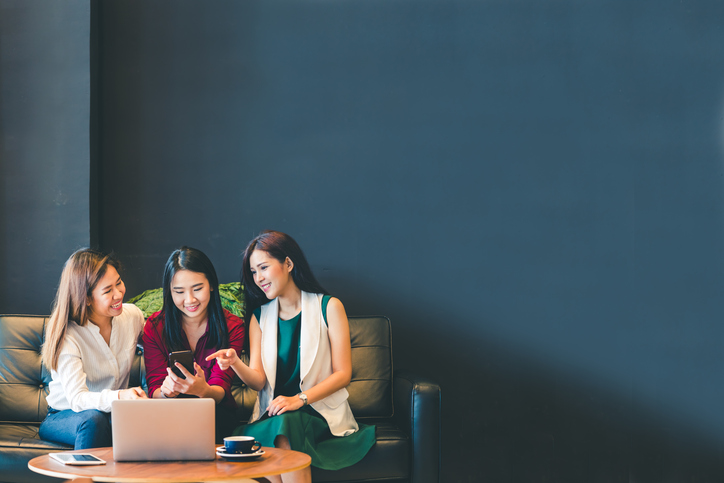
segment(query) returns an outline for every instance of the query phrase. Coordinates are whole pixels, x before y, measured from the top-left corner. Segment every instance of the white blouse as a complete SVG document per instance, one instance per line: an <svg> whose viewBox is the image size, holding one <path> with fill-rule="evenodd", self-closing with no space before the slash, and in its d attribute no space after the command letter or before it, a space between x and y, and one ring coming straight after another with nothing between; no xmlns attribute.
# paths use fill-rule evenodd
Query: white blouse
<svg viewBox="0 0 724 483"><path fill-rule="evenodd" d="M123 304L123 312L118 316L113 318L109 345L105 342L98 327L90 322L81 327L73 321L69 321L64 342L59 355L57 370L51 371L52 380L49 386L48 405L57 410L71 409L77 412L90 409L95 409L106 412L111 412L111 401L118 399L119 391L127 388L138 339L144 324L144 316L140 309L131 304Z"/></svg>

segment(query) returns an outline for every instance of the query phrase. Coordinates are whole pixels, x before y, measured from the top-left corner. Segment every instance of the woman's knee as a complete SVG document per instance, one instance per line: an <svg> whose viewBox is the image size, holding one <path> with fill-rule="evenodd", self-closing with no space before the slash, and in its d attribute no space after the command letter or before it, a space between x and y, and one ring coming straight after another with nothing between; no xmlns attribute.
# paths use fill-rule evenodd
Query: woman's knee
<svg viewBox="0 0 724 483"><path fill-rule="evenodd" d="M282 435L278 435L274 440L274 444L276 448L285 449L291 449L290 445L289 440L286 436Z"/></svg>
<svg viewBox="0 0 724 483"><path fill-rule="evenodd" d="M78 425L76 434L75 449L81 449L110 446L112 444L111 431L111 426L109 414L96 410L86 410L83 421Z"/></svg>
<svg viewBox="0 0 724 483"><path fill-rule="evenodd" d="M78 426L78 431L99 432L110 432L110 419L108 413L96 410L85 410L84 419Z"/></svg>

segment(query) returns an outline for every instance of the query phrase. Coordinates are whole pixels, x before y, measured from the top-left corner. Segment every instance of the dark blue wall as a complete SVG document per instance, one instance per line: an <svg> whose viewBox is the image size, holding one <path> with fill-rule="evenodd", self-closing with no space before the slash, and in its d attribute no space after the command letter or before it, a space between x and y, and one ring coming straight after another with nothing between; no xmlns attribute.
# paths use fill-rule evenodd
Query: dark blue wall
<svg viewBox="0 0 724 483"><path fill-rule="evenodd" d="M159 285L164 258L179 244L195 245L209 253L224 281L236 281L243 245L264 227L288 231L300 242L324 285L343 300L351 314L386 314L393 320L396 367L412 368L441 382L443 389L443 482L622 482L715 481L724 475L723 301L724 269L723 139L724 83L724 3L717 0L569 1L298 1L136 2L108 0L100 3L100 238L103 248L115 249L127 265L126 282L133 293Z"/></svg>
<svg viewBox="0 0 724 483"><path fill-rule="evenodd" d="M59 3L36 0L0 0L0 313L49 314L63 264L73 250L89 244L89 130L90 84L89 50L90 6L88 0L65 0Z"/></svg>

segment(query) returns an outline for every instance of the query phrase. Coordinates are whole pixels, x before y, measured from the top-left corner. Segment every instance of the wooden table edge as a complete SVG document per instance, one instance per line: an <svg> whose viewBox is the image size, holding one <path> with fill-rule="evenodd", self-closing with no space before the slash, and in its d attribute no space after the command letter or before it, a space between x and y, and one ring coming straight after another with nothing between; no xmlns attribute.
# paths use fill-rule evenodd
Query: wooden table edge
<svg viewBox="0 0 724 483"><path fill-rule="evenodd" d="M87 478L99 483L139 483L140 479L136 478L108 477L90 477L86 475L80 475L69 473L60 473L33 467L28 463L29 470L41 475L69 480L73 480L79 478ZM222 478L215 478L212 480L205 480L214 482L233 481L236 483L261 483L270 482L264 477L243 477L243 478L232 476ZM189 483L185 480L179 480L179 479L158 477L152 480L153 483ZM311 465L307 464L298 468L288 471L291 472L301 470ZM141 481L149 481L147 478Z"/></svg>
<svg viewBox="0 0 724 483"><path fill-rule="evenodd" d="M84 475L75 475L68 472L60 473L45 469L32 466L31 463L35 457L28 462L28 468L32 471L39 474L46 476L65 479L88 478Z"/></svg>
<svg viewBox="0 0 724 483"><path fill-rule="evenodd" d="M71 471L75 468L88 468L88 466L79 466L67 465L63 466L69 471L59 472L37 467L30 465L35 460L45 457L50 458L48 453L36 457L30 460L27 465L30 470L36 473L46 476L65 479L88 478L100 483L139 483L143 482L164 483L187 483L190 481L197 481L183 478L173 477L155 477L150 481L147 476L142 478L136 477L106 476L91 476L84 474L78 474ZM202 481L212 481L216 482L233 481L240 483L260 481L265 482L269 481L264 477L270 475L264 474L243 476L243 477L232 475L220 477L213 477ZM278 475L303 469L311 465L311 457L301 452L307 457L306 463L288 469L282 473L275 473L271 475ZM92 452L92 449L83 451L77 450L67 452ZM210 461L216 461L220 458L218 457Z"/></svg>

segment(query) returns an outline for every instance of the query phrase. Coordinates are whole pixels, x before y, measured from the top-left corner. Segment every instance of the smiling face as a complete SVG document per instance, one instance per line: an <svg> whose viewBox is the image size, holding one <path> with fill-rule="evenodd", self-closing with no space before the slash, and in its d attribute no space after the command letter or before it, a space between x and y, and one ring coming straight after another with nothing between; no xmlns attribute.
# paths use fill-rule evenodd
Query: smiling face
<svg viewBox="0 0 724 483"><path fill-rule="evenodd" d="M89 306L89 319L93 322L97 324L108 322L114 317L121 315L123 309L122 304L126 289L124 284L116 269L112 266L108 264L105 275L99 281L91 293L91 298Z"/></svg>
<svg viewBox="0 0 724 483"><path fill-rule="evenodd" d="M267 298L271 300L277 297L289 288L289 284L295 285L291 275L293 267L293 262L287 257L283 263L271 256L267 252L260 250L254 250L249 258L250 269L256 284L265 294Z"/></svg>
<svg viewBox="0 0 724 483"><path fill-rule="evenodd" d="M173 276L170 289L174 304L182 314L182 321L196 321L201 322L206 319L208 311L208 307L211 297L211 288L207 278L203 273L186 270L179 270Z"/></svg>

